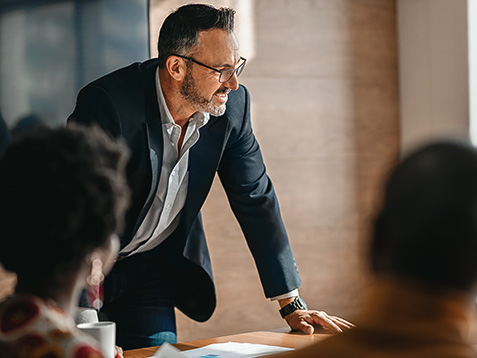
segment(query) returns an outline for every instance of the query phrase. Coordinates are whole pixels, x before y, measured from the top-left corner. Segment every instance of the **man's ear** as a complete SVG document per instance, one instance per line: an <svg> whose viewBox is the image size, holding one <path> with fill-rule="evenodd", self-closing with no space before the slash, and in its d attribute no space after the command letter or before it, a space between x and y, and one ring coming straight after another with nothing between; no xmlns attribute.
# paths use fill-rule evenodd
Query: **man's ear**
<svg viewBox="0 0 477 358"><path fill-rule="evenodd" d="M177 81L182 81L185 77L187 66L185 62L182 58L175 56L169 56L166 61L165 66L166 69L170 76Z"/></svg>

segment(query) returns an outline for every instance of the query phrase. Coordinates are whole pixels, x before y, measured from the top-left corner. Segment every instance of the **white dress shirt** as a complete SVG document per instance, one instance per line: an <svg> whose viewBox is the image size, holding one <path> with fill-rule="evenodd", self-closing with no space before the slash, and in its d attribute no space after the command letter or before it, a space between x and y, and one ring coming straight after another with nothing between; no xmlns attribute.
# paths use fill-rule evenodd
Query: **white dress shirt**
<svg viewBox="0 0 477 358"><path fill-rule="evenodd" d="M149 210L131 242L120 251L120 256L128 256L153 249L165 240L177 227L180 220L180 214L186 200L188 187L188 172L189 150L200 139L199 129L208 123L210 115L204 112L195 112L189 121L183 143L182 148L177 148L182 128L174 122L164 99L159 77L159 70L156 70L156 88L163 132L163 161L160 170L160 177L154 200ZM290 292L270 299L275 300L298 296L298 290L296 289ZM151 162L157 162L157 154L151 148Z"/></svg>
<svg viewBox="0 0 477 358"><path fill-rule="evenodd" d="M200 136L199 129L207 124L210 117L209 113L197 112L190 118L181 149L177 148L182 128L175 123L167 107L161 88L158 70L156 70L156 87L163 132L163 158L159 181L153 202L147 214L130 243L120 251L120 255L127 256L153 249L161 243L176 229L180 219L180 213L186 201L188 185L188 165L190 148L198 141ZM151 148L151 162L157 162L157 154Z"/></svg>

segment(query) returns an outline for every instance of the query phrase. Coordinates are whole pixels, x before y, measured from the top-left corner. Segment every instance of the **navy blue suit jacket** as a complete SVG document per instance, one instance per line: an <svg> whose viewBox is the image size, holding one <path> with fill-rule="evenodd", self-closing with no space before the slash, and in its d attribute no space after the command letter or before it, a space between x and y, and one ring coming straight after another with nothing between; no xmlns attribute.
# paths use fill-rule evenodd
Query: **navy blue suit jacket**
<svg viewBox="0 0 477 358"><path fill-rule="evenodd" d="M174 274L176 306L188 316L199 321L207 320L215 309L216 299L210 259L204 233L200 212L217 171L231 207L241 227L255 261L266 297L271 297L283 294L299 287L300 280L280 213L277 199L271 182L267 175L259 147L252 130L250 119L250 97L245 87L241 86L238 90L230 92L225 114L219 117L211 117L207 125L200 129L200 140L190 149L188 194L178 227L168 240L172 265L170 274ZM88 125L97 123L114 137L123 138L129 147L131 156L127 168L128 182L132 192L132 202L126 218L126 227L121 239L122 248L131 240L151 205L157 186L162 164L163 141L162 128L155 84L156 58L142 63L135 63L111 73L94 81L83 88L78 95L76 107L69 120ZM150 147L159 155L151 158Z"/></svg>

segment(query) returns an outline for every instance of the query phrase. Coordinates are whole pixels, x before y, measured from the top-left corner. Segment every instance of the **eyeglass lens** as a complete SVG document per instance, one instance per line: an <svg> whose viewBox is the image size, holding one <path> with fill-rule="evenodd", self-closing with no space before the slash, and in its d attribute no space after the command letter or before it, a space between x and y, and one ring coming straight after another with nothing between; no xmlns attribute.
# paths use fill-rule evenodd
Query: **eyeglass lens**
<svg viewBox="0 0 477 358"><path fill-rule="evenodd" d="M242 73L245 66L245 61L241 63L243 64L238 65L240 66L234 69L224 70L223 70L219 78L219 82L222 83L228 82L232 77L235 72L237 77Z"/></svg>

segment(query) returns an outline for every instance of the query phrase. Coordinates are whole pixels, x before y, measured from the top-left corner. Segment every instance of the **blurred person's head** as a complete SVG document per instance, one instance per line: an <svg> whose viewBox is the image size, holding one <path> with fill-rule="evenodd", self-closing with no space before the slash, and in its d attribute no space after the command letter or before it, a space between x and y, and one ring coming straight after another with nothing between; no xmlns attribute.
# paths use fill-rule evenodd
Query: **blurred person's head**
<svg viewBox="0 0 477 358"><path fill-rule="evenodd" d="M6 269L16 273L18 280L17 291L33 293L39 296L54 296L65 287L74 285L76 291L85 285L85 279L91 271L94 260L101 260L104 274L112 267L119 247L119 242L116 234L120 231L129 193L124 174L127 157L125 146L113 140L96 127L69 126L65 128L54 129L42 128L13 140L0 161L0 225L2 232L0 239L0 261Z"/></svg>
<svg viewBox="0 0 477 358"><path fill-rule="evenodd" d="M42 128L48 127L45 121L38 115L34 113L31 113L19 118L14 125L10 132L11 132L12 137L16 137L30 133L38 130Z"/></svg>
<svg viewBox="0 0 477 358"><path fill-rule="evenodd" d="M382 209L376 221L371 249L372 267L377 275L388 275L431 287L469 291L475 289L477 278L477 150L469 144L454 142L439 142L425 146L406 157L391 174L385 192Z"/></svg>

